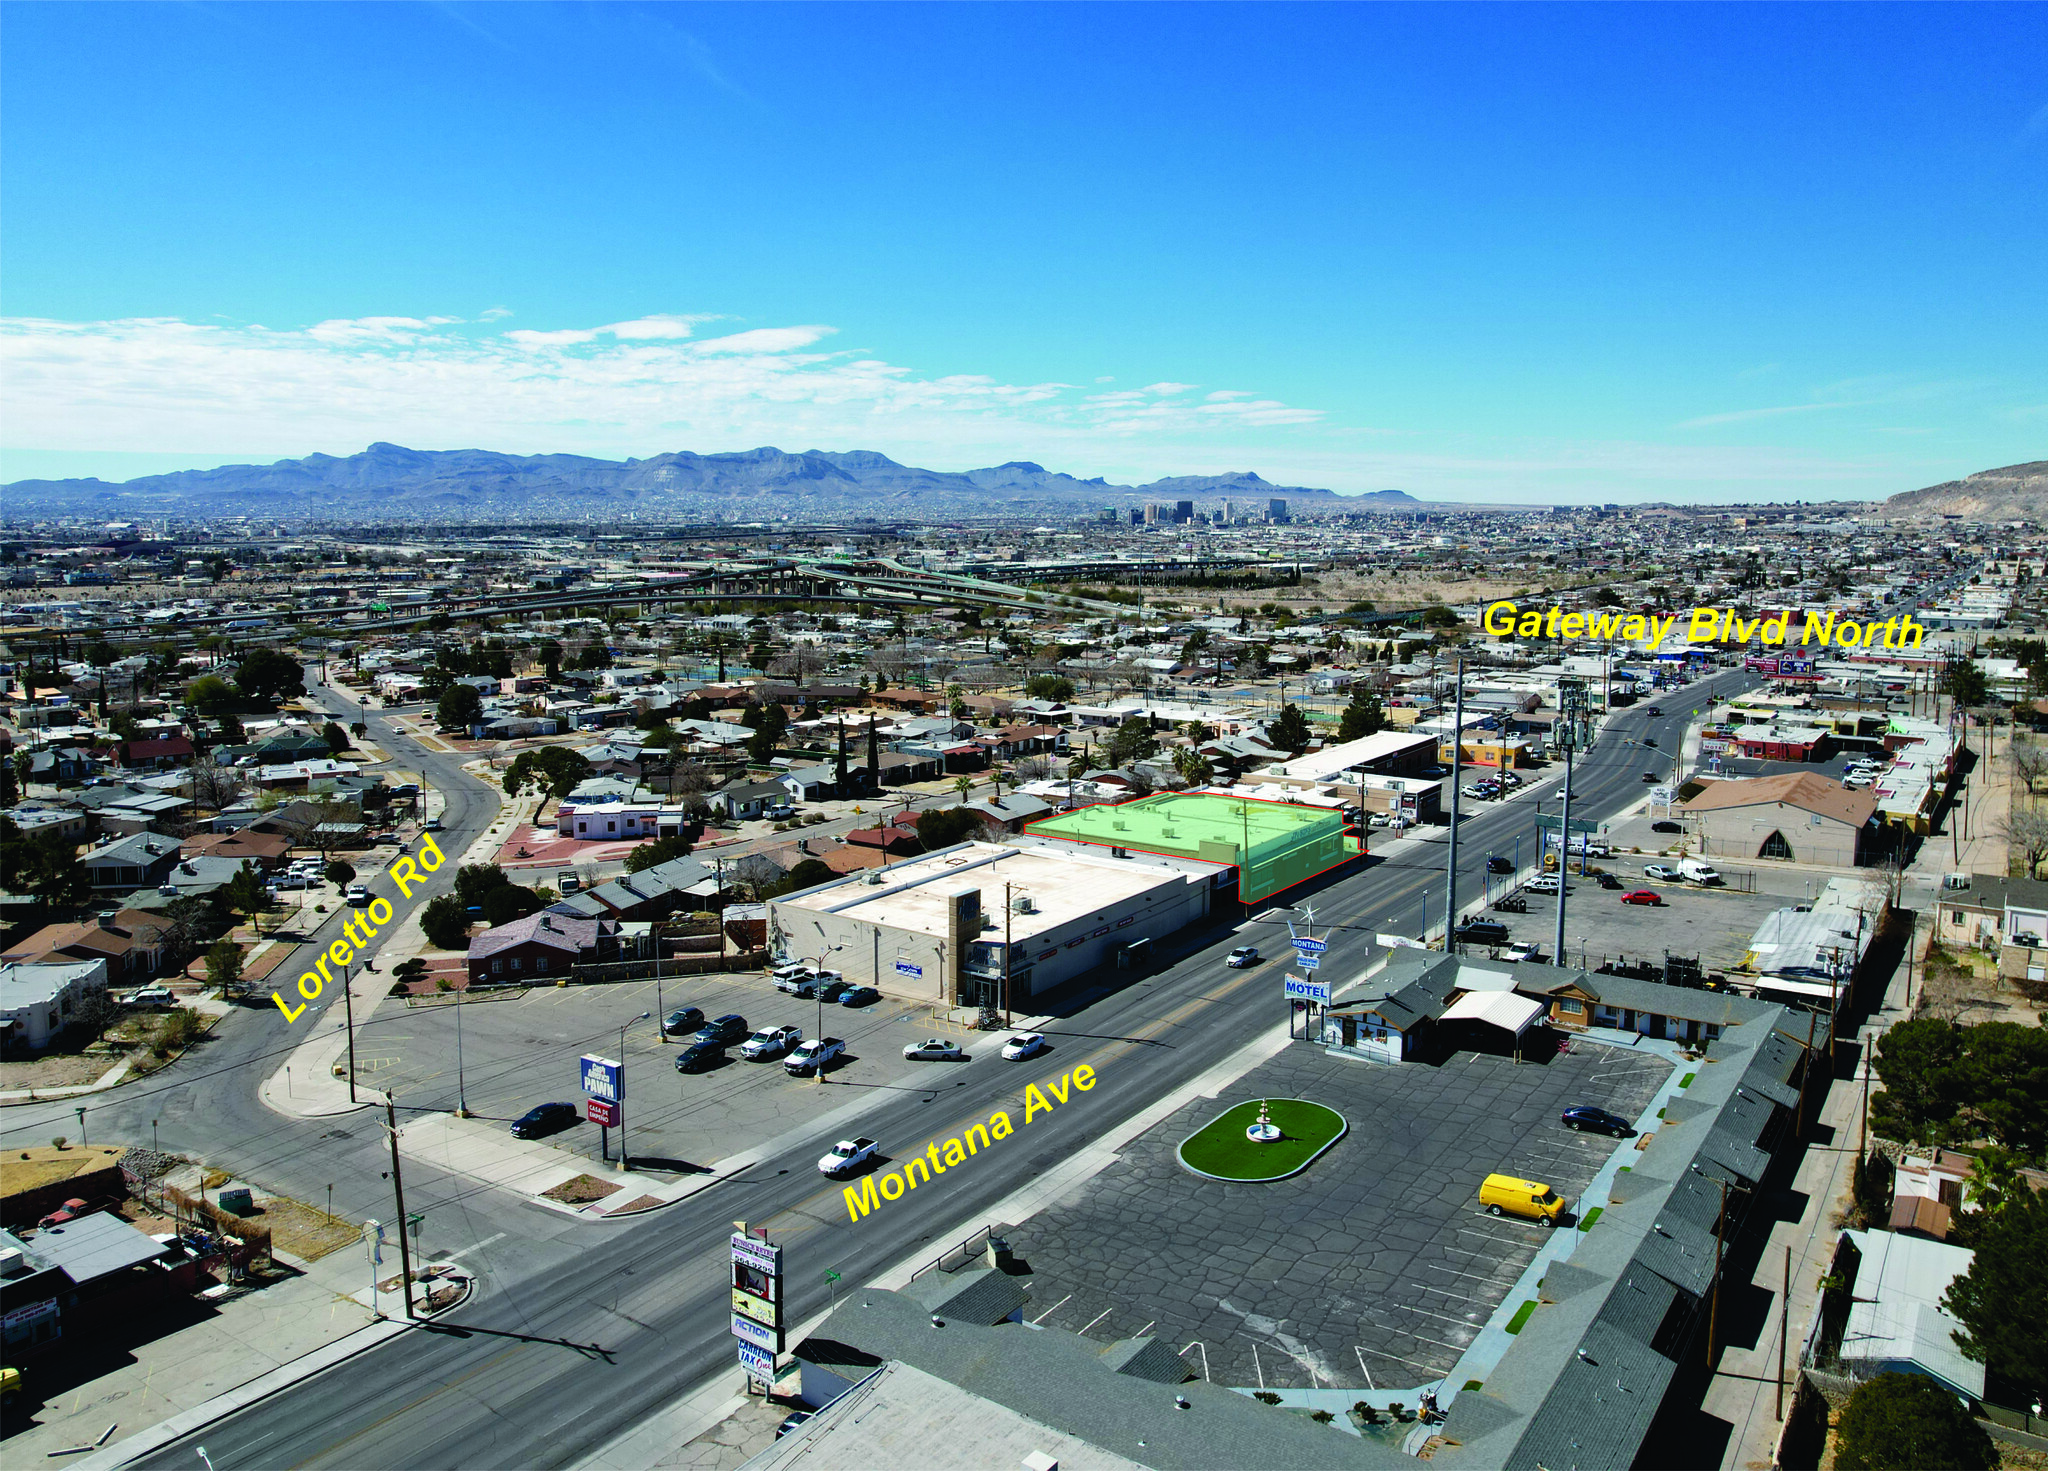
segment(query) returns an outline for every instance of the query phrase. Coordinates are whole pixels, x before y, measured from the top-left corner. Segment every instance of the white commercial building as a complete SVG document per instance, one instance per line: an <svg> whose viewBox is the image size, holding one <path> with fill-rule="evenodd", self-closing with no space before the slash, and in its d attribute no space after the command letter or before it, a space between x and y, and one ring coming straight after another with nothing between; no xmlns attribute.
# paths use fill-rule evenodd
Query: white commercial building
<svg viewBox="0 0 2048 1471"><path fill-rule="evenodd" d="M1137 941L1161 939L1206 914L1215 882L1234 873L1228 866L1155 858L1060 844L1018 846L970 842L883 869L872 869L768 904L770 949L784 961L811 961L890 994L945 1005L1003 1005L1005 974L1011 1010L1098 965L1112 964Z"/></svg>

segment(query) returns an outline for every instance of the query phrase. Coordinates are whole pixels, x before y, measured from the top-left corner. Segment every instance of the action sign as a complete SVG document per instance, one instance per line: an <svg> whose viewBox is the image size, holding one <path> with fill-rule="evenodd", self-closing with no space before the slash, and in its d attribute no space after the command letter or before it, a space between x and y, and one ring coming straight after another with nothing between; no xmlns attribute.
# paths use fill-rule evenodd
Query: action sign
<svg viewBox="0 0 2048 1471"><path fill-rule="evenodd" d="M616 1126L618 1121L618 1107L615 1103L599 1098L586 1098L586 1118L591 1122L607 1128Z"/></svg>
<svg viewBox="0 0 2048 1471"><path fill-rule="evenodd" d="M1284 980L1284 994L1288 999L1314 1002L1326 1007L1331 1003L1331 991L1327 984L1295 976L1290 974Z"/></svg>
<svg viewBox="0 0 2048 1471"><path fill-rule="evenodd" d="M586 1094L614 1103L621 1101L621 1063L592 1054L581 1057L581 1087Z"/></svg>
<svg viewBox="0 0 2048 1471"><path fill-rule="evenodd" d="M738 1361L752 1376L767 1381L772 1381L774 1374L774 1355L743 1340L736 1340Z"/></svg>
<svg viewBox="0 0 2048 1471"><path fill-rule="evenodd" d="M735 1312L731 1317L731 1335L769 1354L779 1351L781 1344L781 1333L779 1329L759 1323Z"/></svg>

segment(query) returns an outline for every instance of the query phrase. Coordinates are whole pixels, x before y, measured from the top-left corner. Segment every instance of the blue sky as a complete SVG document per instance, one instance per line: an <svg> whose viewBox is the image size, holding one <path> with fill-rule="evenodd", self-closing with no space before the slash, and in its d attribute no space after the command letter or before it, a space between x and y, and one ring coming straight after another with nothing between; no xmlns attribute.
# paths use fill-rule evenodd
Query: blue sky
<svg viewBox="0 0 2048 1471"><path fill-rule="evenodd" d="M869 448L942 469L1024 458L1113 481L1249 468L1283 482L1474 500L1801 499L1885 494L2048 453L2048 8L2037 6L1038 6L9 5L1 71L1 476L134 473L396 443L632 456L672 449Z"/></svg>

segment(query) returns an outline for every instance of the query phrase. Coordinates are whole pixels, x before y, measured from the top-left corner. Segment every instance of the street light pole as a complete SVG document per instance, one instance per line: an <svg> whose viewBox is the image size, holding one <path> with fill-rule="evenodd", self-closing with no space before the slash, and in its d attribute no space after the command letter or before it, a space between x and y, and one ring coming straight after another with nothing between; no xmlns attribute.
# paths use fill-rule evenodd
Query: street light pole
<svg viewBox="0 0 2048 1471"><path fill-rule="evenodd" d="M628 1160L624 1098L625 1092L626 1060L625 1039L627 1030L633 1022L650 1018L651 1013L644 1012L621 1025L621 1036L619 1052L617 1114L621 1140L621 1150L618 1163L619 1171L624 1172L628 1167Z"/></svg>
<svg viewBox="0 0 2048 1471"><path fill-rule="evenodd" d="M1455 954L1457 918L1457 874L1459 807L1462 746L1463 680L1463 656L1457 660L1453 728L1451 734L1452 753L1451 774L1451 815L1447 863L1445 952Z"/></svg>

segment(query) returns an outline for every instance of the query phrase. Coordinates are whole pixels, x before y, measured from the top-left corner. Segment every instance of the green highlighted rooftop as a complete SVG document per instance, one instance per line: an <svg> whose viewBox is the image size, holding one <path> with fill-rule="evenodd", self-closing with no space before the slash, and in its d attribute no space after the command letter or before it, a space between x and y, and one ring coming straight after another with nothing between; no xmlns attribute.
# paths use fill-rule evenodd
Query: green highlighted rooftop
<svg viewBox="0 0 2048 1471"><path fill-rule="evenodd" d="M1186 793L1157 795L1129 802L1089 806L1028 825L1035 835L1236 866L1241 870L1240 898L1248 903L1289 888L1345 860L1357 850L1339 813L1281 802L1215 795Z"/></svg>

